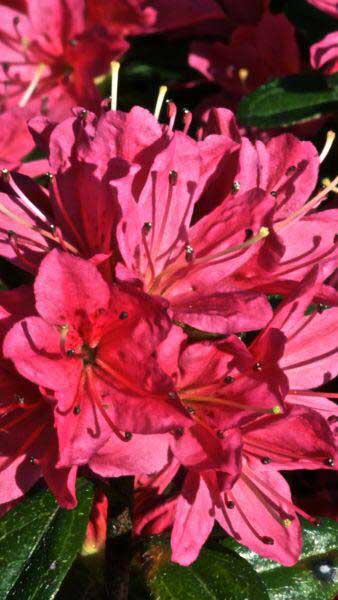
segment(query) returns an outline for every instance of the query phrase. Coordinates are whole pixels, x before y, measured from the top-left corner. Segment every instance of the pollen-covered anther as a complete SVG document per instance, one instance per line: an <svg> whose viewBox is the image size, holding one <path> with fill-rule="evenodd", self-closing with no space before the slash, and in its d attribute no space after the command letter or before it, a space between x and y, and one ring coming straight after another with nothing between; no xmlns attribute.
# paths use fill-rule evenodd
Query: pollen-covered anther
<svg viewBox="0 0 338 600"><path fill-rule="evenodd" d="M171 186L175 186L177 183L178 178L178 174L177 171L176 171L172 169L172 170L169 171L169 183Z"/></svg>
<svg viewBox="0 0 338 600"><path fill-rule="evenodd" d="M217 437L220 439L224 439L224 432L220 430L219 429L216 433Z"/></svg>
<svg viewBox="0 0 338 600"><path fill-rule="evenodd" d="M188 412L192 415L194 415L196 412L194 408L190 406L187 407Z"/></svg>
<svg viewBox="0 0 338 600"><path fill-rule="evenodd" d="M268 457L264 457L261 459L261 463L265 465L269 464L271 463L271 459Z"/></svg>
<svg viewBox="0 0 338 600"><path fill-rule="evenodd" d="M81 411L81 407L79 405L75 405L77 406L74 406L73 410L73 414L76 415L78 415Z"/></svg>
<svg viewBox="0 0 338 600"><path fill-rule="evenodd" d="M277 191L272 191L270 192L271 196L273 196L275 199L277 197L278 193Z"/></svg>
<svg viewBox="0 0 338 600"><path fill-rule="evenodd" d="M227 384L233 383L235 379L233 378L235 377L230 376L226 376L225 378L224 376L223 382Z"/></svg>
<svg viewBox="0 0 338 600"><path fill-rule="evenodd" d="M19 405L23 405L25 402L25 398L20 394L15 393L14 396L14 401L18 403Z"/></svg>
<svg viewBox="0 0 338 600"><path fill-rule="evenodd" d="M123 320L127 319L129 315L128 314L126 311L122 311L119 315L119 319L122 320Z"/></svg>
<svg viewBox="0 0 338 600"><path fill-rule="evenodd" d="M324 462L325 465L331 467L335 466L334 465L334 459L332 457L328 457L330 458L327 458Z"/></svg>
<svg viewBox="0 0 338 600"><path fill-rule="evenodd" d="M291 526L292 524L292 520L288 518L282 520L282 525L287 528Z"/></svg>
<svg viewBox="0 0 338 600"><path fill-rule="evenodd" d="M184 108L183 111L183 119L182 117L184 127L183 128L183 133L186 134L187 134L188 131L191 123L192 121L192 114L190 110L186 108Z"/></svg>
<svg viewBox="0 0 338 600"><path fill-rule="evenodd" d="M151 231L152 227L152 223L150 222L145 222L142 227L142 232L145 236L146 235Z"/></svg>
<svg viewBox="0 0 338 600"><path fill-rule="evenodd" d="M1 171L1 176L4 181L7 182L9 181L9 172L7 168L2 168Z"/></svg>
<svg viewBox="0 0 338 600"><path fill-rule="evenodd" d="M70 357L74 357L75 353L75 350L74 349L70 349L66 351L66 353L67 357L72 358Z"/></svg>
<svg viewBox="0 0 338 600"><path fill-rule="evenodd" d="M242 84L244 84L247 80L249 76L250 71L246 68L240 68L238 71L238 77Z"/></svg>
<svg viewBox="0 0 338 600"><path fill-rule="evenodd" d="M272 411L271 411L273 414L278 415L282 413L282 410L280 406L279 405L275 405L272 409Z"/></svg>
<svg viewBox="0 0 338 600"><path fill-rule="evenodd" d="M291 165L286 171L285 175L288 176L295 172L297 169L298 168L294 165Z"/></svg>
<svg viewBox="0 0 338 600"><path fill-rule="evenodd" d="M235 507L235 503L232 501L227 501L226 504L227 508L230 509L234 509Z"/></svg>
<svg viewBox="0 0 338 600"><path fill-rule="evenodd" d="M256 362L253 366L253 370L257 371L261 371L262 369L262 364L260 362Z"/></svg>
<svg viewBox="0 0 338 600"><path fill-rule="evenodd" d="M132 438L132 433L130 432L125 432L124 436L126 441L130 441Z"/></svg>
<svg viewBox="0 0 338 600"><path fill-rule="evenodd" d="M29 458L29 462L32 464L36 464L36 460L34 456L30 456Z"/></svg>
<svg viewBox="0 0 338 600"><path fill-rule="evenodd" d="M191 262L193 259L194 254L194 250L191 245L186 245L185 248L185 258L187 262Z"/></svg>
<svg viewBox="0 0 338 600"><path fill-rule="evenodd" d="M240 182L236 180L232 183L231 190L232 194L233 194L237 193L240 189Z"/></svg>

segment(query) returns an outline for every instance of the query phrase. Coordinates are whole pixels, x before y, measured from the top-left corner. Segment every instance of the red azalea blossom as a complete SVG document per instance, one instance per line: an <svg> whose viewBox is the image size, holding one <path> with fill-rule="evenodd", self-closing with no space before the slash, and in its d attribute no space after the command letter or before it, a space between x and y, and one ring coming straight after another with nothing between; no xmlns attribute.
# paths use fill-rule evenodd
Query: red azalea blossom
<svg viewBox="0 0 338 600"><path fill-rule="evenodd" d="M322 69L325 74L332 74L338 71L338 31L329 34L321 41L311 46L310 51L311 66L316 69Z"/></svg>
<svg viewBox="0 0 338 600"><path fill-rule="evenodd" d="M160 369L153 357L157 344L166 336L170 325L163 303L127 286L114 284L110 289L93 265L81 259L53 251L43 260L35 285L36 308L39 315L26 318L14 325L5 338L4 352L23 376L42 387L54 406L54 415L60 450L59 466L87 463L108 441L114 433L124 443L132 437L132 433L163 433L190 420L176 400L172 382Z"/></svg>
<svg viewBox="0 0 338 600"><path fill-rule="evenodd" d="M300 58L293 27L285 16L266 13L256 26L241 26L234 31L228 44L220 42L197 42L193 43L189 57L189 64L210 80L219 84L235 101L261 85L269 79L299 72L300 66Z"/></svg>
<svg viewBox="0 0 338 600"><path fill-rule="evenodd" d="M293 505L287 484L278 471L282 470L331 468L334 464L335 446L333 434L330 430L330 419L322 418L335 411L333 404L326 400L322 408L315 392L297 388L297 372L302 383L311 387L320 385L323 372L332 379L336 374L336 330L330 328L337 319L337 309L328 309L325 324L319 315L304 317L304 311L314 294L314 286L319 285L317 271L313 271L296 292L283 303L269 325L245 352L252 354L258 372L281 366L289 379L291 404L284 414L262 414L245 421L245 410L238 424L242 442L242 464L239 459L240 445L235 451L237 470L232 468L233 480L220 478L216 464L211 461L213 444L226 440L229 448L228 436L233 437L232 422L224 420L224 415L236 399L230 388L240 383L246 388L245 375L233 368L242 360L243 350L228 364L232 366L231 376L217 347L209 353L203 369L196 361L198 356L203 364L200 344L183 347L178 336L169 349L163 344L163 364L169 364L170 373L175 366L178 392L184 400L188 396L192 417L197 424L187 432L177 433L177 440L171 444L174 458L160 475L139 479L139 497L136 507L136 532L157 533L172 525L172 559L186 566L196 559L216 520L228 534L258 553L287 565L297 562L301 547L301 534L297 513L304 514L298 507ZM163 502L158 495L175 475L181 464L187 471L181 493ZM262 395L259 389L253 389L252 403L261 401ZM246 403L250 409L250 386L248 386ZM304 366L308 373L304 380L300 377ZM324 335L319 348L317 331ZM218 417L220 428L216 431L215 423ZM201 441L208 435L213 442ZM202 436L196 432L204 428ZM220 461L223 454L217 452ZM284 394L288 386L284 384Z"/></svg>

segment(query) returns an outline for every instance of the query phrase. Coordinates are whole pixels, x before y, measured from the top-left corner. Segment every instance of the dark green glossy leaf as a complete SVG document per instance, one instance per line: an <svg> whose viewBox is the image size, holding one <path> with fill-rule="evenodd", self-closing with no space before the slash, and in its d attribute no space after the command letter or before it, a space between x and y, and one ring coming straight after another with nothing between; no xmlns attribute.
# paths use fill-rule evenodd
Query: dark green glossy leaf
<svg viewBox="0 0 338 600"><path fill-rule="evenodd" d="M169 553L165 555L165 549L162 554L158 541L155 546L151 547L148 554L156 559L151 564L148 579L148 584L154 597L164 600L269 600L265 587L259 577L250 565L238 555L217 545L211 548L204 548L201 552L198 559L189 567L183 567L169 561Z"/></svg>
<svg viewBox="0 0 338 600"><path fill-rule="evenodd" d="M237 552L249 562L265 583L271 600L334 600L338 593L338 522L322 518L318 527L306 522L303 525L303 551L299 562L293 567L283 567L275 562L262 558L245 547L240 545L230 538L221 544Z"/></svg>
<svg viewBox="0 0 338 600"><path fill-rule="evenodd" d="M302 74L276 79L262 86L244 98L241 102L238 109L238 117L240 124L262 128L271 128L289 126L317 118L338 109L338 74L327 77L319 73Z"/></svg>
<svg viewBox="0 0 338 600"><path fill-rule="evenodd" d="M77 487L78 505L76 509L69 511L59 507L51 494L45 490L39 490L19 504L0 520L0 541L1 545L0 568L0 599L5 600L29 600L35 598L42 598L46 600L54 598L83 541L93 496L92 484L82 479Z"/></svg>

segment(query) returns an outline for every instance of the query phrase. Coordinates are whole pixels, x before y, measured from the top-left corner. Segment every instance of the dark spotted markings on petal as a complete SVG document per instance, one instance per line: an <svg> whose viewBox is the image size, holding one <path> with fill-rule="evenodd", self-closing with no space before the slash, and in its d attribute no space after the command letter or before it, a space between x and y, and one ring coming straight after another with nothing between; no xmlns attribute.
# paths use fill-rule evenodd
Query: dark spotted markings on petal
<svg viewBox="0 0 338 600"><path fill-rule="evenodd" d="M261 539L262 543L266 544L267 545L272 545L274 544L274 540L271 537L265 536L264 535Z"/></svg>
<svg viewBox="0 0 338 600"><path fill-rule="evenodd" d="M285 174L287 175L285 176L288 176L292 174L292 173L296 171L296 166L292 165L287 169L287 170Z"/></svg>

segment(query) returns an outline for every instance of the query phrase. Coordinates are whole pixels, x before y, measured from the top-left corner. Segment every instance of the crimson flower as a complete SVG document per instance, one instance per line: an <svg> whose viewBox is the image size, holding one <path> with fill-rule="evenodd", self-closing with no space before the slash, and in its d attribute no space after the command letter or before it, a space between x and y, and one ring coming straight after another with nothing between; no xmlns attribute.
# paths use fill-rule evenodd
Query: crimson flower
<svg viewBox="0 0 338 600"><path fill-rule="evenodd" d="M132 433L162 433L190 421L176 399L172 382L160 369L153 355L159 342L167 335L170 325L163 302L146 296L140 291L124 285L115 284L109 288L93 264L54 250L42 262L35 284L36 309L39 315L26 318L15 324L4 339L4 354L13 361L20 374L40 386L54 407L55 426L58 434L60 458L57 467L88 463L112 436L112 431L124 443L132 438Z"/></svg>
<svg viewBox="0 0 338 600"><path fill-rule="evenodd" d="M338 32L333 32L324 37L322 40L312 45L310 51L311 66L315 69L322 69L325 74L332 74L338 71Z"/></svg>
<svg viewBox="0 0 338 600"><path fill-rule="evenodd" d="M208 79L220 85L231 97L233 102L237 101L244 95L257 88L269 79L299 72L300 66L300 59L298 47L296 42L294 28L284 15L276 15L266 12L257 25L243 26L237 27L231 36L229 45L219 41L213 42L194 42L191 47L191 52L189 56L189 64L200 72Z"/></svg>

